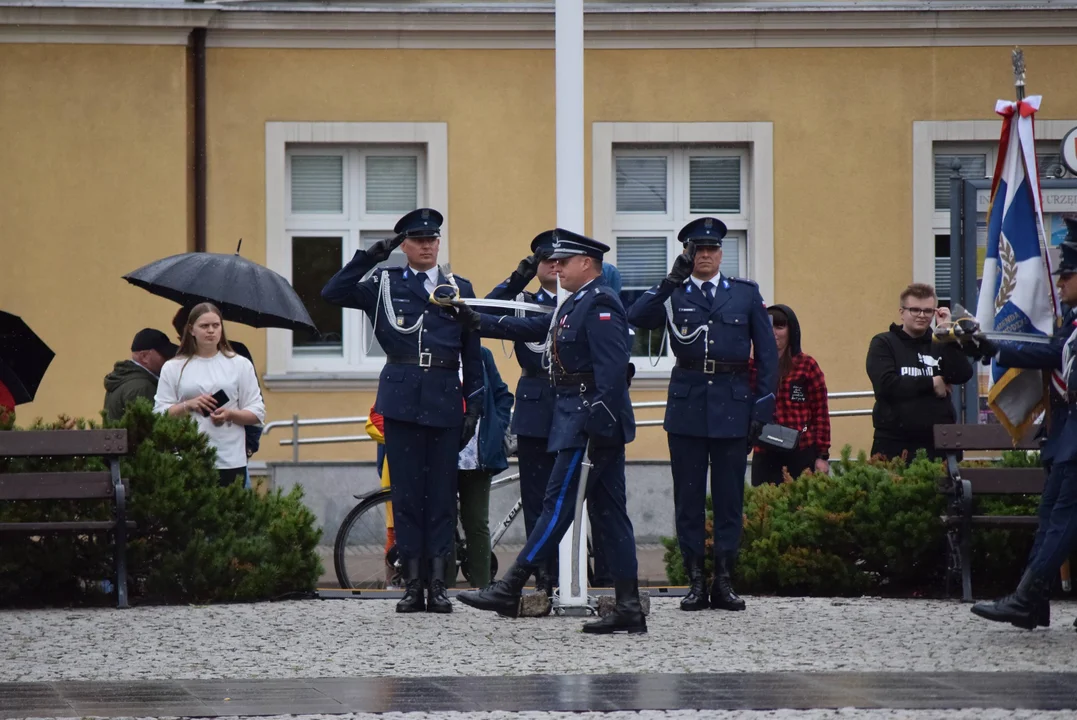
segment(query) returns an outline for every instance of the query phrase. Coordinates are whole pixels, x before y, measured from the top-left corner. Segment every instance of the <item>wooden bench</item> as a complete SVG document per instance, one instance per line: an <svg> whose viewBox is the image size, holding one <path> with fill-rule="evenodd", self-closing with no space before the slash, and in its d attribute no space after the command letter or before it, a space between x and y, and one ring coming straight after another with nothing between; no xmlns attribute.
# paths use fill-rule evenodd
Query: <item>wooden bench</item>
<svg viewBox="0 0 1077 720"><path fill-rule="evenodd" d="M115 559L117 602L119 608L127 608L126 547L127 531L135 526L126 519L126 487L120 476L120 457L128 453L127 430L103 430L0 431L0 457L13 458L40 457L70 458L77 457L100 457L107 460L109 471L12 473L0 473L0 501L73 500L111 500L113 505L113 519L108 521L30 522L0 523L0 532L36 535L60 533L112 532L116 546Z"/></svg>
<svg viewBox="0 0 1077 720"><path fill-rule="evenodd" d="M1042 493L1046 478L1044 468L959 467L957 452L963 451L1039 450L1038 425L1031 427L1016 446L1003 426L995 424L979 425L936 425L933 430L936 449L945 453L946 476L941 483L940 491L949 496L947 514L941 517L947 530L948 551L947 594L952 580L960 575L962 586L962 599L967 602L972 601L971 572L971 536L973 528L1027 528L1035 531L1038 523L1038 516L995 516L973 515L973 495L1036 495Z"/></svg>

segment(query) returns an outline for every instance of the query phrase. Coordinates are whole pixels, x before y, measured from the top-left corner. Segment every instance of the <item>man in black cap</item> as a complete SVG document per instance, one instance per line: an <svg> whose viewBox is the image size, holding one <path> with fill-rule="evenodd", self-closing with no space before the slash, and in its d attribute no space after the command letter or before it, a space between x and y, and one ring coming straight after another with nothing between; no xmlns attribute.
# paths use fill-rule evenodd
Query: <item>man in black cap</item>
<svg viewBox="0 0 1077 720"><path fill-rule="evenodd" d="M470 282L437 267L442 214L424 207L404 215L396 225L394 238L376 242L367 250L361 250L323 287L322 296L327 302L365 311L387 359L379 379L375 410L384 417L386 459L390 468L396 543L404 568L405 595L396 607L397 612L452 612L444 581L456 523L457 469L459 451L474 437L483 407L483 367L479 335L465 327L452 309L430 301L436 292L475 298ZM408 260L407 266L374 268L400 246ZM423 595L423 577L429 580L425 601Z"/></svg>
<svg viewBox="0 0 1077 720"><path fill-rule="evenodd" d="M588 237L556 228L551 253L563 288L571 293L551 319L547 316L520 318L481 315L465 305L457 308L463 321L484 336L550 344L551 374L556 396L547 449L557 455L548 481L541 513L522 551L502 579L483 590L462 593L457 597L467 605L516 618L522 589L529 576L558 552L558 544L574 519L582 465L590 464L585 491L588 504L593 506L594 541L606 548L609 572L613 576L616 602L613 614L583 627L584 633L646 633L646 622L640 605L634 532L626 510L625 445L634 439L635 423L628 392L630 346L625 312L616 293L602 282L602 257L609 247Z"/></svg>
<svg viewBox="0 0 1077 720"><path fill-rule="evenodd" d="M150 328L146 328L136 333L131 346L132 353L130 359L116 362L113 371L106 375L104 382L106 393L104 401L104 409L109 420L119 420L123 415L128 404L139 397L145 397L152 403L156 394L160 371L165 362L173 358L178 350L177 346L169 341L163 332Z"/></svg>
<svg viewBox="0 0 1077 720"><path fill-rule="evenodd" d="M738 611L746 608L731 586L731 574L738 553L742 526L746 457L764 425L773 418L778 378L778 355L771 322L756 282L722 276L720 268L726 225L716 218L706 217L688 223L678 234L687 251L677 257L667 278L641 296L628 310L628 321L636 327L657 330L668 324L676 365L672 371L664 423L670 451L678 540L691 588L680 604L682 610L693 611L708 608ZM710 473L714 515L714 579L708 594L704 572L705 550L705 505L708 468ZM750 386L748 358L755 358L757 373L756 388Z"/></svg>
<svg viewBox="0 0 1077 720"><path fill-rule="evenodd" d="M997 344L982 336L963 347L970 356L987 364L993 357L1005 368L1028 368L1060 372L1066 388L1064 395L1052 382L1047 436L1041 452L1041 461L1048 473L1039 508L1039 524L1027 566L1015 592L997 601L977 603L970 611L988 620L1010 623L1027 630L1050 625L1049 599L1053 580L1072 551L1077 534L1077 365L1074 361L1077 356L1077 221L1066 218L1068 235L1061 245L1061 261L1056 271L1060 302L1068 308L1053 336L1051 344L1016 343Z"/></svg>

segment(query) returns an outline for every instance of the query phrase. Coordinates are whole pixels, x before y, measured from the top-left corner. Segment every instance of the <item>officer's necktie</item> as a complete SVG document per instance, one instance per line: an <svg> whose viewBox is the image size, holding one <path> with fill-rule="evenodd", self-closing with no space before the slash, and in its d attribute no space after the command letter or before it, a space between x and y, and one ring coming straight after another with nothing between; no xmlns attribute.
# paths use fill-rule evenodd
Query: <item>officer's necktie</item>
<svg viewBox="0 0 1077 720"><path fill-rule="evenodd" d="M709 300L713 300L714 295L713 292L715 286L711 281L707 281L702 283L701 288L705 296Z"/></svg>

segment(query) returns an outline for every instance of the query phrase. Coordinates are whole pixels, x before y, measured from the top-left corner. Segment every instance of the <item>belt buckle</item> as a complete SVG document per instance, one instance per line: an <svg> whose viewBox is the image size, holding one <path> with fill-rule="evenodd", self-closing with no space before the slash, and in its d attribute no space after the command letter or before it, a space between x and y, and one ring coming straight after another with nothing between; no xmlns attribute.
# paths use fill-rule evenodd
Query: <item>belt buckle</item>
<svg viewBox="0 0 1077 720"><path fill-rule="evenodd" d="M715 374L716 371L715 364L716 361L712 359L705 359L703 365L703 372L706 374Z"/></svg>
<svg viewBox="0 0 1077 720"><path fill-rule="evenodd" d="M427 368L431 367L432 363L432 354L428 352L419 352L419 367L423 368Z"/></svg>

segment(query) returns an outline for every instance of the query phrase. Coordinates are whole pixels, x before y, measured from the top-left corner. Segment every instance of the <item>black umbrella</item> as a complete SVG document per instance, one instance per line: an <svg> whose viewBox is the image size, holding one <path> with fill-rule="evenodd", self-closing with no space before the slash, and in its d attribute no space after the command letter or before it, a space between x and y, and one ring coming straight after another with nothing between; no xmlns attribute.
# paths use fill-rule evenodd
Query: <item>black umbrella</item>
<svg viewBox="0 0 1077 720"><path fill-rule="evenodd" d="M297 330L316 330L308 312L296 292L283 276L265 267L241 257L238 246L235 255L207 253L189 253L171 256L151 263L123 276L128 282L187 307L202 302L211 302L219 307L224 319L258 328L270 327Z"/></svg>
<svg viewBox="0 0 1077 720"><path fill-rule="evenodd" d="M6 312L0 311L0 379L14 398L16 405L32 402L42 379L55 354L26 324L21 318Z"/></svg>

